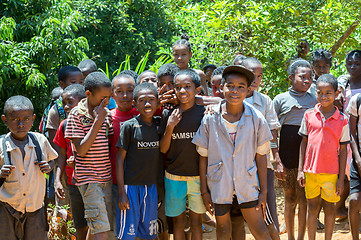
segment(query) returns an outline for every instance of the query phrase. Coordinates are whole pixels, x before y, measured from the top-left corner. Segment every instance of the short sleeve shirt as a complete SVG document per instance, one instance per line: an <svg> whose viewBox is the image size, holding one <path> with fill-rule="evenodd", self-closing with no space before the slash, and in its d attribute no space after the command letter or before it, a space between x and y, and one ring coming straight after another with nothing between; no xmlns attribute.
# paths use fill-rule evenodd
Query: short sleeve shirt
<svg viewBox="0 0 361 240"><path fill-rule="evenodd" d="M352 97L351 98L346 110L347 113L351 116L358 119L357 127L358 133L357 133L359 137L358 142L359 140L359 146L361 146L361 118L359 117L361 113L360 108L361 110L361 107L360 106L357 110L357 99L359 95L360 94L357 94Z"/></svg>
<svg viewBox="0 0 361 240"><path fill-rule="evenodd" d="M61 148L66 149L66 156L68 160L71 156L73 156L73 153L70 140L65 138L64 135L65 131L64 126L64 122L65 124L67 120L63 120L60 124L60 125L53 140L54 143ZM74 169L71 167L67 165L66 166L65 170L67 178L67 182L68 184L73 185L72 182L72 178Z"/></svg>
<svg viewBox="0 0 361 240"><path fill-rule="evenodd" d="M112 118L110 112L109 112L104 121L97 135L95 140L85 156L75 155L75 173L74 178L77 186L89 183L105 183L112 180L111 171L111 165L109 155L109 146L108 137L113 134ZM86 99L83 99L78 105L78 106L72 109L69 115L65 133L65 137L69 139L78 138L84 138L91 128L95 120L87 113Z"/></svg>
<svg viewBox="0 0 361 240"><path fill-rule="evenodd" d="M306 111L300 127L299 134L302 136L308 137L308 141L305 156L304 167L304 171L317 174L321 173L332 174L339 174L339 160L338 153L340 144L347 144L351 141L349 126L347 117L337 109L333 115L327 119L323 116L319 109L320 104L317 104L314 109Z"/></svg>
<svg viewBox="0 0 361 240"><path fill-rule="evenodd" d="M54 104L50 109L48 115L47 121L46 124L46 129L48 129L57 130L60 124L61 120L60 121L60 116L56 109L56 107Z"/></svg>
<svg viewBox="0 0 361 240"><path fill-rule="evenodd" d="M124 162L124 185L142 185L155 184L161 180L162 165L162 161L160 153L159 144L160 137L159 136L155 118L152 127L146 124L138 117L128 120L121 126L119 139L116 147L121 148L127 151Z"/></svg>
<svg viewBox="0 0 361 240"><path fill-rule="evenodd" d="M125 112L120 111L116 108L115 108L111 110L111 114L113 119L113 125L114 133L110 138L110 157L112 172L113 184L117 184L116 173L116 167L115 163L118 150L116 146L117 143L120 135L120 129L124 122L130 119L131 119L139 114L139 112L134 108L129 111Z"/></svg>
<svg viewBox="0 0 361 240"><path fill-rule="evenodd" d="M23 213L28 212L34 212L42 207L46 189L46 179L39 166L33 163L37 161L35 145L29 136L28 139L28 143L24 146L25 154L24 159L19 148L13 142L10 137L10 133L7 134L7 139L10 139L7 143L7 151L10 151L10 163L16 167L6 179L0 190L0 201L5 202L12 206L16 210ZM50 161L57 158L57 153L50 145L47 139L44 135L37 133L33 133L37 139L41 149L43 161ZM2 140L0 140L0 166L4 165L4 151L2 147Z"/></svg>
<svg viewBox="0 0 361 240"><path fill-rule="evenodd" d="M205 109L204 106L199 105L195 104L194 106L188 109L182 113L182 117L181 121L177 124L173 131L171 141L170 147L166 155L166 171L174 175L181 176L199 176L199 155L196 150L196 146L192 142L192 140L199 127L204 114ZM161 125L160 129L160 133L164 134L169 116L170 116L173 110L164 109L163 116Z"/></svg>

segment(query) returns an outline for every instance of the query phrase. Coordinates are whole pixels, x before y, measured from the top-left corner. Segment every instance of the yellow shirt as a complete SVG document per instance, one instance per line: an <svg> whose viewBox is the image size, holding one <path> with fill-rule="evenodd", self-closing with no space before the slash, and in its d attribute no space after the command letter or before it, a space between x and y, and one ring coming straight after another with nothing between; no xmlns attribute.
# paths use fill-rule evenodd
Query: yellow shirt
<svg viewBox="0 0 361 240"><path fill-rule="evenodd" d="M24 159L20 150L11 139L8 132L7 136L9 140L6 145L8 151L10 151L11 158L10 160L12 165L16 167L6 179L0 190L0 201L5 202L12 206L16 210L23 213L28 212L33 212L39 209L43 206L43 201L46 189L46 180L44 175L41 171L39 166L33 163L37 160L36 156L35 145L28 136L28 143L24 146L25 154ZM38 140L42 153L43 160L48 162L56 158L57 158L57 153L50 145L50 144L44 135L37 133L33 133ZM4 153L2 147L2 138L0 141L0 166L4 165Z"/></svg>

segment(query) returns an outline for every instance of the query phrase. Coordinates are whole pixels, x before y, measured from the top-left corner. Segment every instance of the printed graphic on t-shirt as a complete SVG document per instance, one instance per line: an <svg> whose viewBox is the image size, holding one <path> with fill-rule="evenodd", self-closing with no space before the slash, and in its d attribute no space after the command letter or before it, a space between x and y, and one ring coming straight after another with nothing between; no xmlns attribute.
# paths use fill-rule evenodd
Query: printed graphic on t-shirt
<svg viewBox="0 0 361 240"><path fill-rule="evenodd" d="M193 138L196 133L197 132L181 132L179 133L173 133L172 136L172 140L183 139L193 139Z"/></svg>

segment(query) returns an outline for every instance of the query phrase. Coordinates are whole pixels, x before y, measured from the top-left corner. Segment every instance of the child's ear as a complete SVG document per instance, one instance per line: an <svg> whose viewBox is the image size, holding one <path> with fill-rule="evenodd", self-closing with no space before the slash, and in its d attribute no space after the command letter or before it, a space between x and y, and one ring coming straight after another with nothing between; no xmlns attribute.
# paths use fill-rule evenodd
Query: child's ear
<svg viewBox="0 0 361 240"><path fill-rule="evenodd" d="M35 112L32 117L33 122L34 121L36 117L36 116Z"/></svg>
<svg viewBox="0 0 361 240"><path fill-rule="evenodd" d="M294 79L294 75L289 75L289 77L288 77L290 82L292 83Z"/></svg>
<svg viewBox="0 0 361 240"><path fill-rule="evenodd" d="M5 114L1 115L1 118L4 124L6 125L6 120L7 120L5 115L3 115Z"/></svg>
<svg viewBox="0 0 361 240"><path fill-rule="evenodd" d="M199 95L201 93L202 87L200 86L196 88L196 94Z"/></svg>
<svg viewBox="0 0 361 240"><path fill-rule="evenodd" d="M61 88L64 89L65 83L64 81L59 81L58 83Z"/></svg>
<svg viewBox="0 0 361 240"><path fill-rule="evenodd" d="M91 96L91 92L88 90L86 90L85 93L87 98Z"/></svg>
<svg viewBox="0 0 361 240"><path fill-rule="evenodd" d="M133 106L136 106L136 102L133 98L132 104L133 102Z"/></svg>
<svg viewBox="0 0 361 240"><path fill-rule="evenodd" d="M219 87L220 90L223 91L223 84L220 84Z"/></svg>

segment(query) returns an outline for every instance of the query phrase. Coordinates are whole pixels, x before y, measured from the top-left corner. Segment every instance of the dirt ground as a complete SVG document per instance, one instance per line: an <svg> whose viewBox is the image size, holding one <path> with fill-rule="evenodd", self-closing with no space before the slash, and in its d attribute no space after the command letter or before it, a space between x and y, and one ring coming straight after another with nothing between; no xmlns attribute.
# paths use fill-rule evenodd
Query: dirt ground
<svg viewBox="0 0 361 240"><path fill-rule="evenodd" d="M343 221L345 222L336 222L334 231L333 240L342 240L351 239L351 237L349 229L349 225L347 221ZM278 209L278 214L280 225L282 225L284 221L283 215L284 207L283 193L281 188L276 188L277 200L276 198ZM212 232L203 234L203 239L212 240L216 239L216 232L215 228L212 228ZM317 233L317 239L324 239L324 231L320 229ZM252 240L254 239L250 233L247 228L247 239ZM287 233L281 235L281 239L283 240L287 240ZM325 222L323 220L323 212L321 212L321 217L320 215L321 222ZM297 216L295 226L297 232ZM307 232L306 235L305 239L307 239Z"/></svg>

